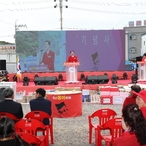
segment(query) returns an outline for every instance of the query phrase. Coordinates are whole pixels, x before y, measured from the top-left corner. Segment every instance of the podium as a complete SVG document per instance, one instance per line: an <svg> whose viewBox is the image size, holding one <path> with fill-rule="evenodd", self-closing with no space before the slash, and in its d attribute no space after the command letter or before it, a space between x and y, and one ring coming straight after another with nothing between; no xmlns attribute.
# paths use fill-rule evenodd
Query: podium
<svg viewBox="0 0 146 146"><path fill-rule="evenodd" d="M75 83L80 81L77 81L77 67L79 66L79 62L66 62L65 61L64 66L66 66L66 83Z"/></svg>
<svg viewBox="0 0 146 146"><path fill-rule="evenodd" d="M143 62L137 62L138 66L138 80L141 81L146 81L146 61L141 61Z"/></svg>

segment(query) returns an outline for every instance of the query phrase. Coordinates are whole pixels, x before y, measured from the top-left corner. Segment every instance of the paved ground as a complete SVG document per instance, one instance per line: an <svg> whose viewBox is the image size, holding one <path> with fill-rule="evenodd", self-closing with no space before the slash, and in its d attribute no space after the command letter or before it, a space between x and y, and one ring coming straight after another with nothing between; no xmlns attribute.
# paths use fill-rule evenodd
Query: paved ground
<svg viewBox="0 0 146 146"><path fill-rule="evenodd" d="M83 105L82 116L73 118L54 118L54 139L55 143L50 146L90 146L94 146L94 136L93 138L93 142L92 144L88 144L88 115L92 114L95 110L103 108L110 108L116 111L118 115L118 117L121 116L121 105L103 105L95 103L83 103ZM29 106L30 105L27 104L23 105L24 114L30 111Z"/></svg>

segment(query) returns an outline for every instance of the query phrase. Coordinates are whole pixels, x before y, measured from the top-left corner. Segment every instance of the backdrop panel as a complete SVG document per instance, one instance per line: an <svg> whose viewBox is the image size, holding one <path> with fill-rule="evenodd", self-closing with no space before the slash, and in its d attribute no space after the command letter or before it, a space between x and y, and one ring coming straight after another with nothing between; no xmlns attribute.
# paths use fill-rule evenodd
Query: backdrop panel
<svg viewBox="0 0 146 146"><path fill-rule="evenodd" d="M17 52L20 56L20 61L22 72L26 71L29 72L40 72L65 71L63 64L67 59L70 54L70 50L74 50L76 55L77 55L80 62L80 67L79 65L78 71L116 71L125 70L125 30L92 30L90 31L16 31L16 44ZM46 51L45 47L46 45L46 41L50 41L49 46L51 50L51 53L46 52L46 60L47 58L46 65L43 61L44 55ZM48 65L51 61L52 65Z"/></svg>

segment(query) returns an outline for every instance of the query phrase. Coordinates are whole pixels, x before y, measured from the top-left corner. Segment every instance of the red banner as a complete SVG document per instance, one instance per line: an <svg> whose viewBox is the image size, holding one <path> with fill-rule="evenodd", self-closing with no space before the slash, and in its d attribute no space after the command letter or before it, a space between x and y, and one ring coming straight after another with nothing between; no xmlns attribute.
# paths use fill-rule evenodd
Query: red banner
<svg viewBox="0 0 146 146"><path fill-rule="evenodd" d="M61 118L72 117L81 116L82 114L82 94L80 93L74 92L76 93L72 92L71 94L54 93L52 93L48 94L48 99L52 101L52 116L55 117Z"/></svg>

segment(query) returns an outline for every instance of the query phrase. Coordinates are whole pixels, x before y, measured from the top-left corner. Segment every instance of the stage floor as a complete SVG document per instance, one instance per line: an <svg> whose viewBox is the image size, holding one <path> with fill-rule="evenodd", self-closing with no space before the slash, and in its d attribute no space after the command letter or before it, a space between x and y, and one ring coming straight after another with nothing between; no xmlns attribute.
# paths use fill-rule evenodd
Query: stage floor
<svg viewBox="0 0 146 146"><path fill-rule="evenodd" d="M25 76L29 77L30 79L29 85L27 86L23 86L23 82L17 82L16 85L16 92L20 92L26 91L26 95L27 94L30 92L35 92L36 89L42 87L40 88L44 88L46 90L53 90L57 87L80 87L81 89L98 90L98 87L101 86L115 86L119 85L126 86L129 84L131 84L131 77L134 73L135 75L135 71L115 71L108 72L104 71L106 72L78 72L78 80L80 80L81 73L82 74L84 74L86 76L90 76L95 75L93 76L104 75L102 74L107 73L109 78L109 82L106 84L84 84L85 81L80 81L76 83L65 83L66 79L66 74L65 72L59 73L61 72L43 73L22 73L22 79ZM38 74L40 78L41 77L43 76L47 77L52 76L56 76L58 79L58 75L61 74L63 75L63 80L65 81L60 81L59 80L58 85L35 85L34 82L34 78L35 74ZM117 84L112 84L111 77L114 73L115 74L119 77L119 81L118 79ZM126 72L128 76L128 79L126 80L122 80L124 72ZM10 74L10 79L12 80L14 74Z"/></svg>

